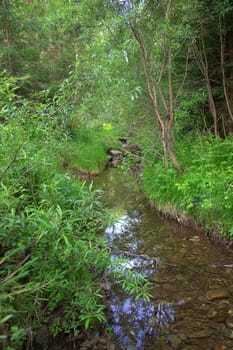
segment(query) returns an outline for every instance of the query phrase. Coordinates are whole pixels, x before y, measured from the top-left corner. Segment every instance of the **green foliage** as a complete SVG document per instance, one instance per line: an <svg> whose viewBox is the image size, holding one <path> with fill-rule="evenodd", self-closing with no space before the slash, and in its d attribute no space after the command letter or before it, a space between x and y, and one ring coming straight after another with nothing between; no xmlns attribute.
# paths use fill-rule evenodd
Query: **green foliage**
<svg viewBox="0 0 233 350"><path fill-rule="evenodd" d="M76 42L80 29L77 19L77 6L73 3L69 1L65 2L59 0L47 1L43 2L37 1L5 0L0 5L0 65L1 69L6 69L12 76L23 76L27 75L29 79L21 81L21 91L28 94L38 90L56 85L67 75L70 70L70 65L74 64L76 59Z"/></svg>
<svg viewBox="0 0 233 350"><path fill-rule="evenodd" d="M164 209L168 207L173 208L173 212L178 214L183 213L193 219L194 221L199 222L208 230L212 230L224 234L233 239L232 231L233 223L232 217L233 203L233 195L232 191L233 175L232 167L233 141L231 136L223 140L217 140L212 137L208 136L196 136L191 139L180 142L176 148L180 163L184 171L179 173L171 167L164 168L163 163L158 161L149 166L145 166L142 177L145 189L150 199L156 203L160 208Z"/></svg>
<svg viewBox="0 0 233 350"><path fill-rule="evenodd" d="M176 138L184 137L184 138L188 135L193 131L195 133L199 131L204 129L205 125L203 127L203 121L200 117L201 110L202 108L202 113L206 104L207 98L206 93L203 89L199 89L193 92L188 96L182 95L179 99L175 113L175 122L174 133ZM209 123L209 127L211 127L212 123Z"/></svg>
<svg viewBox="0 0 233 350"><path fill-rule="evenodd" d="M121 148L121 144L118 140L118 137L122 136L122 130L118 127L114 126L109 123L105 123L99 126L91 126L87 127L82 123L76 126L75 123L71 126L71 132L72 138L68 145L62 154L65 164L70 164L71 172L76 173L85 173L98 174L104 168L108 161L107 156L107 151L112 148L117 149Z"/></svg>
<svg viewBox="0 0 233 350"><path fill-rule="evenodd" d="M98 128L77 128L77 120L73 119L74 112L72 103L67 105L69 80L63 83L53 99L47 97L46 92L36 96L31 100L22 99L13 93L17 90L16 80L3 75L0 82L2 99L0 114L4 117L0 125L0 143L2 154L0 161L0 254L1 276L0 309L1 345L8 350L22 348L26 338L45 323L49 324L52 335L62 332L77 334L82 327L88 329L105 320L104 307L99 287L100 278L111 262L107 243L101 233L106 225L109 217L101 202L101 192L70 176L61 169L62 157L69 148L76 145L78 154L84 154L87 147L95 149L90 166L93 170L93 160L98 151L105 155L108 144L119 146L113 143L120 131L107 122ZM144 292L137 279L131 283L131 288L141 296ZM124 285L124 278L122 273L121 280ZM49 321L54 315L54 322ZM37 102L42 99L47 102Z"/></svg>
<svg viewBox="0 0 233 350"><path fill-rule="evenodd" d="M1 255L0 262L2 271L0 301L1 306L0 315L3 332L2 340L8 349L20 348L27 333L32 331L45 321L47 316L59 308L65 307L60 329L69 332L83 325L90 327L95 320L104 321L103 306L101 302L101 296L98 292L98 279L110 260L105 240L98 233L103 229L107 216L100 201L100 193L89 188L85 184L71 178L59 169L60 155L64 150L66 138L64 132L65 121L61 123L61 118L65 118L63 107L57 110L59 102L55 105L56 115L50 105L35 104L29 101L17 99L12 104L11 95L17 87L9 80L12 87L8 92L8 84L0 92L7 97L0 112L9 111L4 115L5 122L0 125L0 139L2 154L0 161L0 177L1 181L0 206L1 219L0 224L0 249ZM8 82L5 76L3 82Z"/></svg>
<svg viewBox="0 0 233 350"><path fill-rule="evenodd" d="M150 291L151 283L147 279L147 277L143 275L139 272L132 269L127 269L128 260L122 257L114 257L109 275L110 277L114 277L114 281L122 286L123 290L132 295L134 295L137 297L135 299L143 298L145 300L149 301L150 297Z"/></svg>

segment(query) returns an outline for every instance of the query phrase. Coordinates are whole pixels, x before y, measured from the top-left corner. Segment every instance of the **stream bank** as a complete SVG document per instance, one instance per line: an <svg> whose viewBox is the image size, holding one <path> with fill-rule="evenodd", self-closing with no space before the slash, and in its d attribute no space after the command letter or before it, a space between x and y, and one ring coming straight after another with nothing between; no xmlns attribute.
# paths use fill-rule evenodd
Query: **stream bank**
<svg viewBox="0 0 233 350"><path fill-rule="evenodd" d="M205 228L203 224L199 222L192 217L191 216L187 216L184 212L180 211L178 211L171 206L167 205L167 206L162 207L156 204L156 202L150 201L151 208L159 213L166 220L172 220L176 221L179 225L189 228L193 229L199 233L207 237L213 241L213 242L217 242L229 248L233 248L233 240L231 240L227 237L219 233L219 232L217 228L213 229L209 229Z"/></svg>

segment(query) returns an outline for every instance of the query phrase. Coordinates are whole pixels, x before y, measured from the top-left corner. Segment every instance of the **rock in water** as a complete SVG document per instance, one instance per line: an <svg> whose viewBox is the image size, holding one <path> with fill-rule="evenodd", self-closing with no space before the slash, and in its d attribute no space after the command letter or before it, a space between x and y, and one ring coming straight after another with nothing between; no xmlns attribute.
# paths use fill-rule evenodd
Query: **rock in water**
<svg viewBox="0 0 233 350"><path fill-rule="evenodd" d="M208 329L205 329L191 333L188 337L192 339L207 338L211 336L212 334L212 332Z"/></svg>
<svg viewBox="0 0 233 350"><path fill-rule="evenodd" d="M221 299L228 298L230 297L230 293L229 291L225 289L219 288L220 289L209 290L206 295L206 298L210 301L217 299Z"/></svg>

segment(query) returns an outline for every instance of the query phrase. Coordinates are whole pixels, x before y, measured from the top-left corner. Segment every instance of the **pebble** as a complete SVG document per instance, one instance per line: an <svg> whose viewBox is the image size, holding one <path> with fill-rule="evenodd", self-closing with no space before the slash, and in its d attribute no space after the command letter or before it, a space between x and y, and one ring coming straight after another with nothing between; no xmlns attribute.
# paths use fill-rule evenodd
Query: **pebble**
<svg viewBox="0 0 233 350"><path fill-rule="evenodd" d="M207 315L208 319L212 319L216 318L218 314L217 311L213 310L211 311L209 311Z"/></svg>
<svg viewBox="0 0 233 350"><path fill-rule="evenodd" d="M181 345L182 341L177 335L170 335L168 338L169 341L173 349L179 349L180 345Z"/></svg>
<svg viewBox="0 0 233 350"><path fill-rule="evenodd" d="M231 316L233 316L233 309L229 309L231 310L228 310L228 314Z"/></svg>
<svg viewBox="0 0 233 350"><path fill-rule="evenodd" d="M194 332L187 336L190 338L193 339L206 338L211 336L212 334L212 332L208 329L204 329L199 331Z"/></svg>
<svg viewBox="0 0 233 350"><path fill-rule="evenodd" d="M233 329L233 318L232 317L225 320L227 321L225 322L227 327L231 329Z"/></svg>
<svg viewBox="0 0 233 350"><path fill-rule="evenodd" d="M229 301L227 300L222 300L218 303L217 308L218 310L222 310L228 308L229 304Z"/></svg>
<svg viewBox="0 0 233 350"><path fill-rule="evenodd" d="M219 299L229 298L230 297L230 293L229 291L225 289L219 288L220 289L216 289L208 291L206 295L206 298L210 301L214 300Z"/></svg>

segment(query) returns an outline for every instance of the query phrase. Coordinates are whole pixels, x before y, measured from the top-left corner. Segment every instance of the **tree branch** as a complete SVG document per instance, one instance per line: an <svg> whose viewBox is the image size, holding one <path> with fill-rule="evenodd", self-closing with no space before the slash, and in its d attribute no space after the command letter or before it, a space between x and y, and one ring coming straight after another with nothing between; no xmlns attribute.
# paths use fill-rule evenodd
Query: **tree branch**
<svg viewBox="0 0 233 350"><path fill-rule="evenodd" d="M176 96L174 102L175 105L177 100L177 99L180 93L183 88L185 81L187 77L188 71L188 63L190 52L190 47L188 47L188 50L186 56L185 69L183 78L177 91Z"/></svg>

